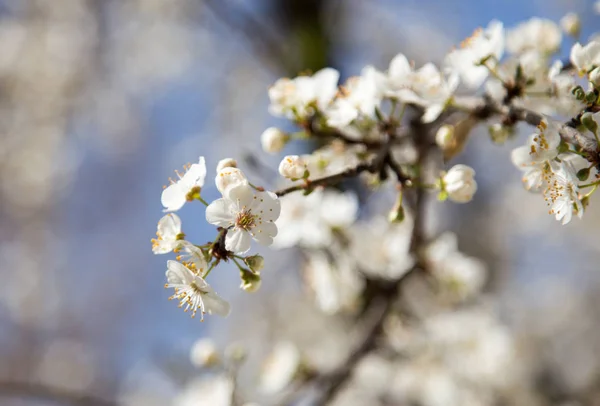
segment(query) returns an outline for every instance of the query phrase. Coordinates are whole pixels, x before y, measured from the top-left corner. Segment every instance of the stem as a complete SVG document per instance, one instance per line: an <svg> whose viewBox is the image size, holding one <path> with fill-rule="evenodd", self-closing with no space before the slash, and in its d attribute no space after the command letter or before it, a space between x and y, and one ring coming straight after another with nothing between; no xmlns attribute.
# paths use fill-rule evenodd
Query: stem
<svg viewBox="0 0 600 406"><path fill-rule="evenodd" d="M219 261L214 261L207 270L202 277L204 279L206 279L211 272L216 266L218 262Z"/></svg>
<svg viewBox="0 0 600 406"><path fill-rule="evenodd" d="M231 258L233 261L241 271L245 270L245 268L241 265L240 265L236 259L237 256L233 255L235 256L232 256Z"/></svg>
<svg viewBox="0 0 600 406"><path fill-rule="evenodd" d="M210 205L200 196L198 196L197 199L198 200L206 206Z"/></svg>
<svg viewBox="0 0 600 406"><path fill-rule="evenodd" d="M596 188L599 184L600 186L600 180L598 181L578 186L580 189L595 186Z"/></svg>
<svg viewBox="0 0 600 406"><path fill-rule="evenodd" d="M334 185L347 178L355 177L363 172L378 173L388 165L397 175L399 182L404 183L411 179L405 175L399 166L395 164L389 153L392 142L392 138L388 138L387 142L382 146L377 155L370 163L363 163L339 173L314 180L307 180L306 183L292 186L275 192L279 198L293 192L301 190L311 190L316 187L321 186Z"/></svg>

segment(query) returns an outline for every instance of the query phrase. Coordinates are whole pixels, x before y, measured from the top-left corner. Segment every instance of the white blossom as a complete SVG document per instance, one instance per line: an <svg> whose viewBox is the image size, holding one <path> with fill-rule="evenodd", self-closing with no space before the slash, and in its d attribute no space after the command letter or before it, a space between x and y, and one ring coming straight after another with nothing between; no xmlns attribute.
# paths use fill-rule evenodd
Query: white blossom
<svg viewBox="0 0 600 406"><path fill-rule="evenodd" d="M218 172L215 178L215 182L216 186L219 191L223 196L227 196L229 190L237 186L242 185L249 185L248 181L244 173L239 169L235 167L226 167L219 171Z"/></svg>
<svg viewBox="0 0 600 406"><path fill-rule="evenodd" d="M308 259L304 267L304 273L307 283L312 289L315 295L315 300L320 310L327 314L335 314L343 310L353 310L356 306L364 285L363 280L357 272L349 258L342 252L336 252L335 258L334 262L328 258L326 254L320 251L308 251Z"/></svg>
<svg viewBox="0 0 600 406"><path fill-rule="evenodd" d="M224 375L217 375L217 376L198 378L194 379L185 387L184 391L175 398L173 404L175 406L233 406L232 400L234 388L234 384L230 378Z"/></svg>
<svg viewBox="0 0 600 406"><path fill-rule="evenodd" d="M320 110L324 110L332 100L337 91L337 83L339 79L339 72L331 68L326 68L317 72L312 76L300 76L293 79L284 78L277 81L269 90L269 97L271 102L269 109L272 115L304 119L314 112L311 105L313 105Z"/></svg>
<svg viewBox="0 0 600 406"><path fill-rule="evenodd" d="M570 61L577 69L580 75L584 75L596 67L600 66L600 42L596 41L590 41L587 45L583 46L579 43L574 44L571 50L570 57Z"/></svg>
<svg viewBox="0 0 600 406"><path fill-rule="evenodd" d="M206 219L211 224L228 229L225 239L225 248L235 253L246 253L250 248L251 240L253 239L263 245L270 245L277 234L277 227L274 222L280 215L280 205L279 200L275 194L267 191L263 192L253 190L249 185L242 183L229 188L223 198L214 201L206 208Z"/></svg>
<svg viewBox="0 0 600 406"><path fill-rule="evenodd" d="M201 156L198 163L190 165L186 167L186 172L182 175L178 172L176 172L179 178L178 180L174 181L167 187L163 191L161 197L161 204L165 207L164 211L166 212L179 210L186 202L193 199L195 193L199 193L204 183L206 172L205 158Z"/></svg>
<svg viewBox="0 0 600 406"><path fill-rule="evenodd" d="M217 165L216 172L218 173L222 170L226 168L237 168L237 162L235 159L231 158L226 158L220 160Z"/></svg>
<svg viewBox="0 0 600 406"><path fill-rule="evenodd" d="M213 341L207 338L203 338L198 340L194 343L190 352L190 359L193 364L198 367L208 367L214 365L218 363L220 358L215 345Z"/></svg>
<svg viewBox="0 0 600 406"><path fill-rule="evenodd" d="M452 98L459 84L459 75L455 72L441 73L435 65L428 63L410 74L408 85L410 91L400 92L401 101L408 103L414 103L424 107L425 111L422 117L422 121L426 123L432 122L438 118Z"/></svg>
<svg viewBox="0 0 600 406"><path fill-rule="evenodd" d="M445 149L453 145L455 141L454 132L454 126L450 125L442 125L436 133L436 143L440 148Z"/></svg>
<svg viewBox="0 0 600 406"><path fill-rule="evenodd" d="M330 144L312 152L311 154L303 155L302 158L306 165L309 172L309 179L312 180L339 173L356 166L361 162L359 156L364 157L368 155L363 145L347 145L337 139L330 143Z"/></svg>
<svg viewBox="0 0 600 406"><path fill-rule="evenodd" d="M410 253L410 247L412 235L413 219L407 215L401 224L392 224L380 218L380 221L374 220L368 223L360 223L351 229L351 238L350 253L355 259L360 270L368 276L385 279L398 279L413 267L416 258Z"/></svg>
<svg viewBox="0 0 600 406"><path fill-rule="evenodd" d="M521 23L514 28L509 30L506 35L506 48L510 53L518 54L533 50L542 54L551 54L557 51L560 47L562 39L562 34L557 24L550 20L534 17L522 23Z"/></svg>
<svg viewBox="0 0 600 406"><path fill-rule="evenodd" d="M459 203L466 203L471 201L477 189L477 184L474 178L475 172L472 168L466 165L459 164L454 166L444 175L442 180L444 189L447 193L449 198L453 201Z"/></svg>
<svg viewBox="0 0 600 406"><path fill-rule="evenodd" d="M379 105L383 96L382 92L385 79L384 75L371 66L366 66L361 73L361 76L349 78L345 85L341 88L338 96L327 113L327 125L338 128L344 128L361 115L370 118L375 115L375 110Z"/></svg>
<svg viewBox="0 0 600 406"><path fill-rule="evenodd" d="M503 23L496 21L492 21L485 30L480 29L476 30L474 34L463 42L460 49L453 50L447 56L445 60L445 65L459 74L463 83L470 88L478 88L485 80L489 76L489 71L487 67L481 65L482 60L492 57L496 61L500 60L504 51L504 34ZM493 64L495 61L489 61Z"/></svg>
<svg viewBox="0 0 600 406"><path fill-rule="evenodd" d="M160 219L157 226L157 238L152 240L152 249L155 254L163 254L171 252L179 246L184 237L181 228L182 224L180 219L175 213L169 213Z"/></svg>
<svg viewBox="0 0 600 406"><path fill-rule="evenodd" d="M569 162L563 160L559 163L555 162L550 162L551 171L546 173L546 179L547 187L544 191L544 196L547 203L550 207L550 214L554 214L556 219L564 225L570 222L574 211L580 219L583 214L583 206L579 197L578 180L574 168Z"/></svg>
<svg viewBox="0 0 600 406"><path fill-rule="evenodd" d="M566 34L576 38L578 37L581 29L581 22L580 18L578 14L573 12L569 12L561 18L560 23L561 28Z"/></svg>
<svg viewBox="0 0 600 406"><path fill-rule="evenodd" d="M485 282L487 271L485 266L482 262L475 258L465 255L458 250L458 244L456 235L450 232L445 232L439 236L433 241L427 245L423 253L424 259L431 273L449 293L462 300L466 299L480 292Z"/></svg>
<svg viewBox="0 0 600 406"><path fill-rule="evenodd" d="M538 132L530 136L526 145L513 150L511 156L513 163L518 167L522 169L537 165L555 158L558 154L558 147L561 141L558 125L544 120L538 126Z"/></svg>
<svg viewBox="0 0 600 406"><path fill-rule="evenodd" d="M227 316L230 310L230 305L215 293L211 286L200 276L206 268L206 262L203 267L194 272L184 265L176 261L170 260L167 263L167 270L166 272L167 282L164 287L175 289L175 294L169 298L180 300L179 308L185 306L184 312L190 311L193 318L200 309L202 320L205 313Z"/></svg>
<svg viewBox="0 0 600 406"><path fill-rule="evenodd" d="M288 155L281 160L279 167L279 172L281 176L294 180L303 178L307 170L306 161L305 163L304 159L296 155Z"/></svg>
<svg viewBox="0 0 600 406"><path fill-rule="evenodd" d="M301 357L298 348L292 343L288 341L281 341L276 344L264 363L261 370L259 386L262 392L269 394L273 394L281 391L287 387L293 380L300 366Z"/></svg>
<svg viewBox="0 0 600 406"><path fill-rule="evenodd" d="M390 97L394 97L403 100L406 94L410 94L413 77L413 68L406 57L406 56L400 53L393 58L390 63L387 74L387 80L385 90L385 94Z"/></svg>
<svg viewBox="0 0 600 406"><path fill-rule="evenodd" d="M261 138L261 143L262 149L266 152L273 154L280 152L286 144L289 139L289 137L286 133L275 127L269 127L262 133Z"/></svg>
<svg viewBox="0 0 600 406"><path fill-rule="evenodd" d="M588 76L589 81L596 87L600 87L600 67L597 67L590 71L590 72Z"/></svg>
<svg viewBox="0 0 600 406"><path fill-rule="evenodd" d="M519 356L516 351L515 343L508 329L499 323L490 313L480 309L466 310L442 313L426 321L424 326L430 344L436 348L442 363L453 375L472 383L484 383L493 387L497 387L519 379L515 369Z"/></svg>
<svg viewBox="0 0 600 406"><path fill-rule="evenodd" d="M275 239L273 245L278 248L286 248L298 245L309 247L319 247L327 245L332 241L333 236L332 229L338 228L342 229L348 227L355 221L358 210L358 201L355 195L349 192L343 193L328 189L324 190L320 189L313 191L308 197L298 193L294 193L284 196L281 200L282 209L281 216L276 223L279 229L279 233Z"/></svg>

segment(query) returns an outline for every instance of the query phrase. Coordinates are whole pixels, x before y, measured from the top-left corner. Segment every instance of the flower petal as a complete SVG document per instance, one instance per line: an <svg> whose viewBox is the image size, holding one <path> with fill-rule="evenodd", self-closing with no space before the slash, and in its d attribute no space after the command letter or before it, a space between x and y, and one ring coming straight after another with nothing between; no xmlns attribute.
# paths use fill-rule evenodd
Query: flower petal
<svg viewBox="0 0 600 406"><path fill-rule="evenodd" d="M218 226L224 227L228 227L233 224L235 218L231 201L223 198L213 201L206 209L206 219L208 223Z"/></svg>
<svg viewBox="0 0 600 406"><path fill-rule="evenodd" d="M263 245L268 246L273 243L273 239L277 234L277 226L273 222L267 221L260 224L252 229L252 237L258 242Z"/></svg>
<svg viewBox="0 0 600 406"><path fill-rule="evenodd" d="M227 250L236 253L243 253L247 252L250 248L251 242L251 237L249 233L241 229L236 227L228 231L225 240L225 246Z"/></svg>
<svg viewBox="0 0 600 406"><path fill-rule="evenodd" d="M235 203L240 211L244 209L248 209L252 207L252 206L258 198L255 199L255 194L251 186L247 184L242 183L228 189L228 198Z"/></svg>
<svg viewBox="0 0 600 406"><path fill-rule="evenodd" d="M181 233L181 220L177 215L173 213L169 213L161 218L158 223L157 230L159 235L165 240L176 240L177 235Z"/></svg>
<svg viewBox="0 0 600 406"><path fill-rule="evenodd" d="M186 192L182 190L182 185L178 182L168 186L168 187L164 189L161 195L161 204L165 207L164 212L175 211L179 210L185 204L186 200Z"/></svg>
<svg viewBox="0 0 600 406"><path fill-rule="evenodd" d="M211 314L215 314L224 317L228 316L230 312L230 305L227 301L223 299L215 292L211 289L207 293L203 294L203 299L206 311Z"/></svg>

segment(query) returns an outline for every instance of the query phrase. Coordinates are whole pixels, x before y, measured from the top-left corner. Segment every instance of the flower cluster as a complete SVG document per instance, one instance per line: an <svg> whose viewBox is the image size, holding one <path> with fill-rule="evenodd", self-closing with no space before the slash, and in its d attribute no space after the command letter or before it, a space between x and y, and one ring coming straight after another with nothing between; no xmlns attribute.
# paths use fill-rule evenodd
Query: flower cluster
<svg viewBox="0 0 600 406"><path fill-rule="evenodd" d="M457 159L478 124L488 124L491 141L500 145L517 136L516 125L523 122L535 129L522 146L512 149L511 160L521 173L526 190L542 194L551 214L563 224L583 215L600 182L600 42L593 39L584 44L573 41L569 63L556 59L566 35L578 39L582 28L578 16L569 13L559 23L535 17L507 30L500 21L492 21L448 53L439 67L429 62L417 68L403 53L395 56L384 71L368 65L359 74L340 83L340 74L331 67L293 78L281 78L268 90L270 113L290 121L298 130L288 132L269 126L259 138L264 151L270 154L284 153L290 140L308 140L319 146L310 153L284 155L278 167L280 189L273 193L252 184L231 158L219 162L215 183L222 196L208 205L201 196L206 170L202 157L164 191L162 200L167 212L177 211L187 200L206 203L206 221L218 228L215 241L198 246L186 241L179 218L172 212L160 220L153 250L158 254L176 251L178 260L168 262L167 281L186 310L227 314L228 308L204 280L220 262L234 261L240 270L242 290L258 290L264 260L259 254L246 256L253 241L276 248L297 248L302 254L299 268L315 308L326 316L327 334L337 328L352 349L358 332L366 331L364 339L332 375L310 353L314 345L275 338L258 386L265 392L276 395L314 380L323 385L326 397L342 390L338 404L377 404L383 398L394 404L492 404L494 399L513 399L514 393L534 387L534 378L516 367L518 358L516 341L495 315L485 295L488 267L480 260L459 250L458 237L450 231L432 234L424 220L429 214L428 196L462 205L471 202L479 190L473 167L452 160ZM203 365L219 364L213 348L202 345L193 352ZM223 389L229 400L233 391L229 380ZM342 376L354 385L340 385L337 379ZM348 320L361 327L349 331ZM310 306L302 302L302 314Z"/></svg>
<svg viewBox="0 0 600 406"><path fill-rule="evenodd" d="M207 312L225 316L229 314L230 308L229 304L216 294L212 288L205 280L209 274L220 262L232 260L239 268L242 282L241 287L248 291L255 291L260 285L260 272L263 266L263 259L260 255L242 256L250 250L252 240L266 246L271 245L277 233L276 221L280 213L280 203L278 197L273 193L251 185L242 171L238 169L235 160L225 159L219 162L215 182L222 197L208 204L201 196L206 174L205 158L200 156L199 163L186 166L186 172L178 175L179 179L171 183L163 192L161 200L166 211L177 211L187 202L197 200L206 205L206 221L216 226L218 231L216 239L203 245L195 245L185 239L180 218L174 213L166 214L158 223L157 238L152 241L154 254L177 253L176 260L167 261L166 288L173 288L176 292L170 299L177 299L186 312L190 310L193 318L199 310L202 316Z"/></svg>

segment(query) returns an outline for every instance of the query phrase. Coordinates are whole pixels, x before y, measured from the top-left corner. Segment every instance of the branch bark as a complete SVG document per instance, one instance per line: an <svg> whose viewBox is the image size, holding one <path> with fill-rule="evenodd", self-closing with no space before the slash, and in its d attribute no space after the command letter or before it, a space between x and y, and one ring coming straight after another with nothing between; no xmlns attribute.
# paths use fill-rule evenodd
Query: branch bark
<svg viewBox="0 0 600 406"><path fill-rule="evenodd" d="M59 404L74 406L117 406L116 402L111 401L87 394L75 393L65 389L47 386L42 384L22 382L0 382L0 397L13 397L35 399L43 401L50 401Z"/></svg>

